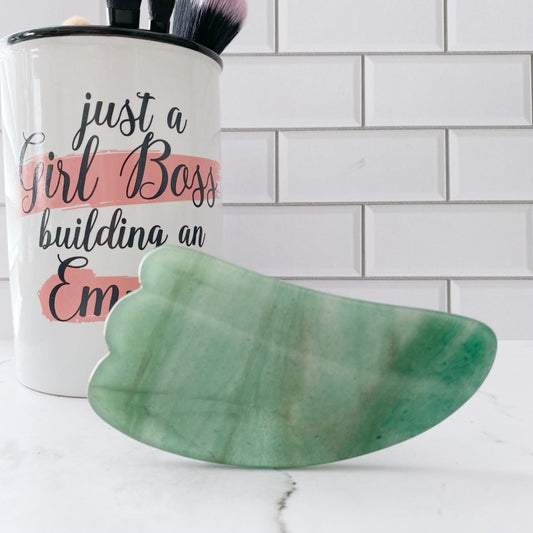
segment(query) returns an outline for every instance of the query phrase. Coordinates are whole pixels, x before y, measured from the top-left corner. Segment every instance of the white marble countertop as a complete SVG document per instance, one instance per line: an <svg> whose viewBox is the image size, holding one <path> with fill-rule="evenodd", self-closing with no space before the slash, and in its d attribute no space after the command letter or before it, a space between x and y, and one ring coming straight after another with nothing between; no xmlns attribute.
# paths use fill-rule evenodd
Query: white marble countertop
<svg viewBox="0 0 533 533"><path fill-rule="evenodd" d="M4 533L227 533L453 533L531 533L533 529L533 343L504 343L500 346L495 367L481 390L463 408L435 428L414 439L374 454L326 466L289 470L256 470L212 465L175 456L136 442L103 423L91 410L86 400L55 397L32 391L15 382L11 342L0 342L0 530Z"/></svg>

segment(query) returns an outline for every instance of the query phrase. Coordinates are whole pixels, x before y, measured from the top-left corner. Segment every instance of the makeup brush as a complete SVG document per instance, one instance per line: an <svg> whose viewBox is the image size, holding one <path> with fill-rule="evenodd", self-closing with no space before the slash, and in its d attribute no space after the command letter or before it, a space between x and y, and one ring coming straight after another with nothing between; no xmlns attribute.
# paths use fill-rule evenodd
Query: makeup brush
<svg viewBox="0 0 533 533"><path fill-rule="evenodd" d="M201 2L200 0L176 0L174 14L172 32L175 36L191 40L194 40L197 28Z"/></svg>
<svg viewBox="0 0 533 533"><path fill-rule="evenodd" d="M187 38L209 48L219 54L223 51L236 36L242 28L247 12L247 0L177 0L174 21L174 33L179 36Z"/></svg>
<svg viewBox="0 0 533 533"><path fill-rule="evenodd" d="M112 27L116 27L134 29L138 29L140 21L140 12L141 0L107 0L107 3L109 22Z"/></svg>
<svg viewBox="0 0 533 533"><path fill-rule="evenodd" d="M163 33L169 33L170 27L170 20L174 7L174 0L149 0L150 26L151 31Z"/></svg>

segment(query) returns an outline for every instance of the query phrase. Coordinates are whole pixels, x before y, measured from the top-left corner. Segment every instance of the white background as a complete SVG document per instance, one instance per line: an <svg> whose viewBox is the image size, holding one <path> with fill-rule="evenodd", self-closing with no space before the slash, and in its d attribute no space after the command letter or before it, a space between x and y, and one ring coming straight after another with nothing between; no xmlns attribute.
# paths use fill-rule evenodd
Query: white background
<svg viewBox="0 0 533 533"><path fill-rule="evenodd" d="M533 0L329 0L250 0L248 25L226 54L222 81L223 169L226 209L226 258L256 270L314 288L365 299L455 312L481 319L493 327L500 339L533 339L533 141L532 114ZM0 0L0 35L39 26L56 25L69 16L79 13L95 23L105 23L104 0L60 0L11 2ZM11 338L3 195L0 191L0 338Z"/></svg>

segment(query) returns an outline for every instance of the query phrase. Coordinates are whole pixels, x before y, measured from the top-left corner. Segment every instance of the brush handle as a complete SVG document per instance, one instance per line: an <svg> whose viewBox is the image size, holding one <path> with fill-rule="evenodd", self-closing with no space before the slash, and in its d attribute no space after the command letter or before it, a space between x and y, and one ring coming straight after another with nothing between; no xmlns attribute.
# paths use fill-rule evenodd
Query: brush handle
<svg viewBox="0 0 533 533"><path fill-rule="evenodd" d="M169 33L170 29L170 21L175 5L175 0L149 0L150 26L150 30L154 32L165 33Z"/></svg>
<svg viewBox="0 0 533 533"><path fill-rule="evenodd" d="M169 33L170 29L170 20L169 22L165 22L156 20L151 20L150 23L150 31L162 33Z"/></svg>
<svg viewBox="0 0 533 533"><path fill-rule="evenodd" d="M108 13L110 25L113 27L127 28L130 29L138 29L140 22L140 10L131 10L115 8L108 8Z"/></svg>

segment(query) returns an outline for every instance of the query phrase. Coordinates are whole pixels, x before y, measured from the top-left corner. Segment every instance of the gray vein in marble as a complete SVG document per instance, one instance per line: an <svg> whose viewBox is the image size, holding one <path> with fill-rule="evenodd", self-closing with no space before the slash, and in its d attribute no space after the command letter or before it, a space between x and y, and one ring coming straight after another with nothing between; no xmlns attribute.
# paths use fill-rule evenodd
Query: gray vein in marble
<svg viewBox="0 0 533 533"><path fill-rule="evenodd" d="M495 394L484 391L479 391L479 394L487 398L493 406L497 408L500 413L505 416L512 419L516 419L515 415L509 412L510 410L514 410L518 409L518 406L510 405L505 405L500 402L498 398Z"/></svg>
<svg viewBox="0 0 533 533"><path fill-rule="evenodd" d="M493 434L487 431L483 431L482 434L487 437L490 441L495 443L498 444L505 444L505 441Z"/></svg>
<svg viewBox="0 0 533 533"><path fill-rule="evenodd" d="M284 476L288 482L288 489L284 493L282 497L278 500L277 505L277 521L279 525L280 529L280 533L288 533L286 525L283 519L283 514L287 507L288 501L297 489L297 485L296 482L290 474L286 472L282 472Z"/></svg>

